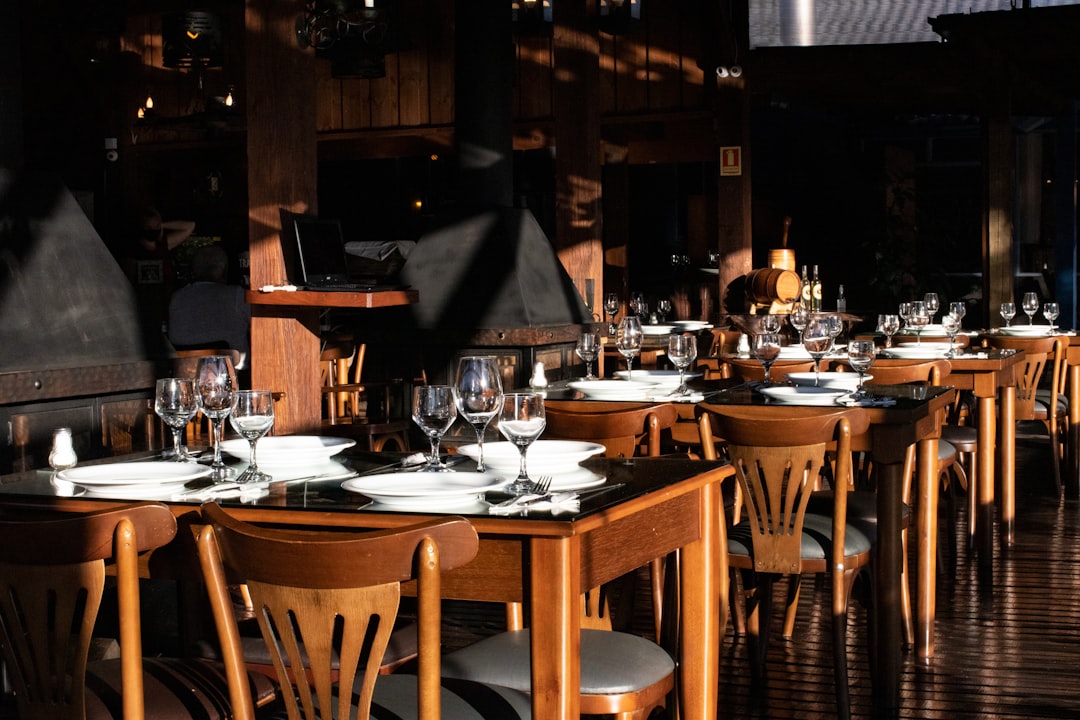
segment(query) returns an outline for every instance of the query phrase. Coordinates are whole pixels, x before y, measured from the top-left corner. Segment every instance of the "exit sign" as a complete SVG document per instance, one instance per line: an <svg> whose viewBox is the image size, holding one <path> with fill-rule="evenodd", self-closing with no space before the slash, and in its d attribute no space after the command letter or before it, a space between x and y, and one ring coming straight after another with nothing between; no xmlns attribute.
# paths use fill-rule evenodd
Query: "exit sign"
<svg viewBox="0 0 1080 720"><path fill-rule="evenodd" d="M720 147L721 165L720 172L721 176L740 176L742 171L741 146Z"/></svg>

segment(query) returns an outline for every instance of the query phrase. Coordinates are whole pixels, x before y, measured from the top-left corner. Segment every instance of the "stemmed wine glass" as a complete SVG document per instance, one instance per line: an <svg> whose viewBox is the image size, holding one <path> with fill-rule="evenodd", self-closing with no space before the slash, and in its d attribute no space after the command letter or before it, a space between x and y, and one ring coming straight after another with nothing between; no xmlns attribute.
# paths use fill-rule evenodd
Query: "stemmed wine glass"
<svg viewBox="0 0 1080 720"><path fill-rule="evenodd" d="M837 314L831 314L825 316L834 345L836 341L842 333L844 329L844 322L842 317Z"/></svg>
<svg viewBox="0 0 1080 720"><path fill-rule="evenodd" d="M764 379L763 384L767 386L771 385L771 377L770 373L772 364L779 355L781 348L780 337L778 333L772 332L756 334L753 339L752 350L754 355L762 364L764 368Z"/></svg>
<svg viewBox="0 0 1080 720"><path fill-rule="evenodd" d="M155 400L155 412L172 431L174 448L173 460L180 462L191 460L182 443L184 428L198 412L198 402L195 390L194 380L189 378L163 378L156 381Z"/></svg>
<svg viewBox="0 0 1080 720"><path fill-rule="evenodd" d="M949 304L949 313L955 315L961 323L966 314L966 303L962 301L954 301Z"/></svg>
<svg viewBox="0 0 1080 720"><path fill-rule="evenodd" d="M1056 325L1054 324L1056 319L1060 313L1059 304L1056 302L1047 302L1043 304L1043 314L1050 325L1050 331L1053 332Z"/></svg>
<svg viewBox="0 0 1080 720"><path fill-rule="evenodd" d="M621 320L618 329L616 340L616 348L627 359L627 380L632 380L632 370L633 358L640 353L643 335L640 318L635 315L628 315Z"/></svg>
<svg viewBox="0 0 1080 720"><path fill-rule="evenodd" d="M912 309L912 302L900 302L898 309L898 314L903 323L905 332L910 332L911 328L910 319L909 321Z"/></svg>
<svg viewBox="0 0 1080 720"><path fill-rule="evenodd" d="M662 324L666 323L666 318L673 308L670 299L666 298L661 298L657 300L656 308L659 318L659 323Z"/></svg>
<svg viewBox="0 0 1080 720"><path fill-rule="evenodd" d="M1016 312L1015 302L1003 302L1000 306L999 312L1001 316L1006 322L1006 327L1011 327L1011 319L1015 316Z"/></svg>
<svg viewBox="0 0 1080 720"><path fill-rule="evenodd" d="M789 323L797 330L799 337L799 343L803 344L803 334L810 317L809 311L801 301L797 301L793 303L791 311L789 315Z"/></svg>
<svg viewBox="0 0 1080 720"><path fill-rule="evenodd" d="M951 358L955 356L955 338L961 326L961 321L959 317L951 313L946 313L942 319L942 325L945 332L949 339L949 349L945 357Z"/></svg>
<svg viewBox="0 0 1080 720"><path fill-rule="evenodd" d="M1033 292L1028 292L1024 294L1022 301L1022 307L1025 313L1029 318L1029 326L1033 324L1033 316L1038 313L1040 305L1039 299L1037 294Z"/></svg>
<svg viewBox="0 0 1080 720"><path fill-rule="evenodd" d="M256 458L256 447L258 442L272 427L275 420L272 393L268 390L239 390L234 395L233 406L228 420L235 432L248 440L250 446L248 466L236 480L241 483L260 483L269 481L272 477L258 469Z"/></svg>
<svg viewBox="0 0 1080 720"><path fill-rule="evenodd" d="M912 301L908 320L909 325L914 329L917 339L917 344L921 346L921 335L922 329L928 325L930 321L930 316L924 301Z"/></svg>
<svg viewBox="0 0 1080 720"><path fill-rule="evenodd" d="M586 363L586 371L585 380L596 380L597 378L593 371L593 363L598 356L601 346L599 333L592 331L581 333L576 346L575 351L579 358Z"/></svg>
<svg viewBox="0 0 1080 720"><path fill-rule="evenodd" d="M894 314L884 314L879 316L879 325L881 332L886 336L885 345L886 349L892 347L892 337L899 330L900 324L900 319L898 315Z"/></svg>
<svg viewBox="0 0 1080 720"><path fill-rule="evenodd" d="M781 316L776 314L767 314L760 317L761 331L765 333L777 333L780 331L782 324Z"/></svg>
<svg viewBox="0 0 1080 720"><path fill-rule="evenodd" d="M929 320L928 324L933 324L935 316L940 308L940 304L938 296L936 292L928 292L924 294L923 302L926 308Z"/></svg>
<svg viewBox="0 0 1080 720"><path fill-rule="evenodd" d="M515 481L508 486L507 492L513 495L521 495L532 491L534 483L529 479L526 466L526 457L529 446L540 436L546 426L543 396L535 393L509 393L504 396L504 403L499 415L498 427L501 434L518 448L520 453L519 473Z"/></svg>
<svg viewBox="0 0 1080 720"><path fill-rule="evenodd" d="M474 428L477 438L477 472L485 472L483 449L484 434L491 421L498 413L502 406L503 398L502 383L495 356L466 356L459 360L455 379L454 396L458 413Z"/></svg>
<svg viewBox="0 0 1080 720"><path fill-rule="evenodd" d="M429 438L431 449L429 460L423 470L431 472L441 472L449 469L441 462L439 450L441 438L451 427L457 415L453 388L448 385L421 385L414 387L412 411L412 419Z"/></svg>
<svg viewBox="0 0 1080 720"><path fill-rule="evenodd" d="M604 310L606 314L610 316L608 327L608 335L615 336L617 329L614 320L620 308L620 303L618 295L612 291L606 294L604 302Z"/></svg>
<svg viewBox="0 0 1080 720"><path fill-rule="evenodd" d="M199 409L210 420L213 444L213 460L211 465L212 475L215 481L224 480L229 474L229 470L223 462L220 449L224 420L232 412L234 395L238 388L235 371L230 357L225 355L213 355L199 358L194 379Z"/></svg>
<svg viewBox="0 0 1080 720"><path fill-rule="evenodd" d="M863 387L864 375L872 364L876 353L876 349L873 340L852 340L848 345L848 363L859 375L858 387L854 395L857 398L862 398L865 394Z"/></svg>
<svg viewBox="0 0 1080 720"><path fill-rule="evenodd" d="M815 386L819 386L819 372L821 361L833 346L833 337L830 330L830 324L824 316L815 316L810 319L805 330L803 345L814 360Z"/></svg>
<svg viewBox="0 0 1080 720"><path fill-rule="evenodd" d="M690 392L686 384L685 375L687 369L697 356L696 337L692 334L673 334L669 336L667 357L670 361L679 371L679 387L671 394L682 396L688 395Z"/></svg>

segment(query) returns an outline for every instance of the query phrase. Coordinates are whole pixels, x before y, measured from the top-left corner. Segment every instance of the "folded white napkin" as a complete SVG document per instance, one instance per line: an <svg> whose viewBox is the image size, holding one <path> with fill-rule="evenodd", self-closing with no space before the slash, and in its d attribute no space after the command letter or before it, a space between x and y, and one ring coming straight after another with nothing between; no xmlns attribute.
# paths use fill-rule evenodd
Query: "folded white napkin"
<svg viewBox="0 0 1080 720"><path fill-rule="evenodd" d="M847 395L837 399L837 403L851 407L889 407L896 404L896 398L880 397L871 397L857 398L852 395Z"/></svg>
<svg viewBox="0 0 1080 720"><path fill-rule="evenodd" d="M242 500L254 500L269 494L268 483L248 483L244 484L232 483L222 483L195 490L186 490L173 494L172 501L193 501L202 502L213 499L231 499L238 498Z"/></svg>
<svg viewBox="0 0 1080 720"><path fill-rule="evenodd" d="M661 393L649 394L648 400L656 402L689 403L696 403L704 401L704 394L700 392L692 392L686 395L669 394Z"/></svg>
<svg viewBox="0 0 1080 720"><path fill-rule="evenodd" d="M499 515L526 513L532 511L545 511L555 515L562 513L577 512L581 506L577 492L563 492L546 495L526 494L515 499L512 503L506 504L492 505L489 509L489 513Z"/></svg>

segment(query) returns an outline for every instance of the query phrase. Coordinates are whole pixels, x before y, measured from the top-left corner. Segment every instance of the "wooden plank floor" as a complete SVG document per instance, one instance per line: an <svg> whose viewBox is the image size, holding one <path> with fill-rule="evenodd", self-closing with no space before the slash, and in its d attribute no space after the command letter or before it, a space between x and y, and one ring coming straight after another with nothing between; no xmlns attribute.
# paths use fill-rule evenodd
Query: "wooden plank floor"
<svg viewBox="0 0 1080 720"><path fill-rule="evenodd" d="M944 546L939 568L935 658L926 665L905 653L899 719L950 720L969 718L1080 718L1080 501L1058 501L1053 491L1045 444L1035 439L1020 440L1018 448L1016 545L1006 553L998 549L993 564L993 581L981 580L973 557L962 545L967 529L963 498L955 534L961 550L954 554ZM775 629L770 650L767 690L757 693L750 688L745 642L728 631L722 644L719 718L743 718L816 720L835 717L831 640L827 610L828 591L814 592L812 579L805 582L795 638L785 643ZM856 602L849 617L848 654L853 717L871 717L871 691L865 640L866 611ZM500 607L451 607L447 614L448 644L501 629ZM647 627L647 613L641 613L634 626ZM948 542L943 530L941 544Z"/></svg>

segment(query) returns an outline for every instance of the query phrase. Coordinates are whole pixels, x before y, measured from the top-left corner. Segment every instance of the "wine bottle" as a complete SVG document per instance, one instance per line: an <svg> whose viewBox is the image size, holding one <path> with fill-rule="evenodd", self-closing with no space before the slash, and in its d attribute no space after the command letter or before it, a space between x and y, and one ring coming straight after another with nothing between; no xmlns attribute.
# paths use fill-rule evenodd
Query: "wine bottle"
<svg viewBox="0 0 1080 720"><path fill-rule="evenodd" d="M811 304L811 288L807 265L802 265L801 284L801 298L803 305L808 311L812 311Z"/></svg>
<svg viewBox="0 0 1080 720"><path fill-rule="evenodd" d="M811 304L812 312L822 312L822 291L818 271L818 266L814 265L810 286L811 294Z"/></svg>
<svg viewBox="0 0 1080 720"><path fill-rule="evenodd" d="M846 298L843 285L842 284L838 286L838 293L836 303L836 311L839 313L846 313Z"/></svg>

